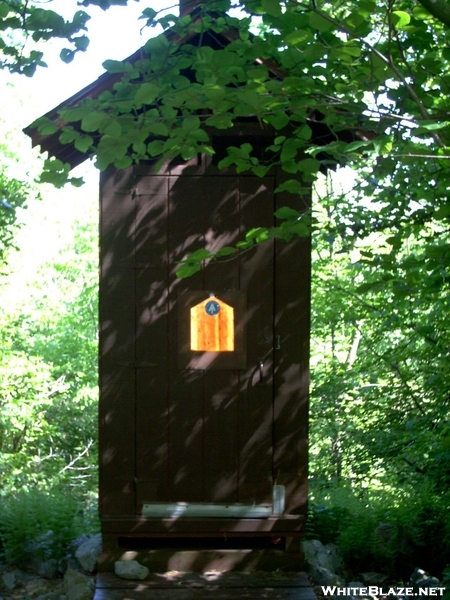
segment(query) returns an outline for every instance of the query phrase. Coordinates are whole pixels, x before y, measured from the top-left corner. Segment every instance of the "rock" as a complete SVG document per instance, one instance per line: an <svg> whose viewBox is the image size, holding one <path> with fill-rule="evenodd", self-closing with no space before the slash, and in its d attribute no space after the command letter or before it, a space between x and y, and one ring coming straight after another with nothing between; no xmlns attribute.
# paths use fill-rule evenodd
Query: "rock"
<svg viewBox="0 0 450 600"><path fill-rule="evenodd" d="M84 584L78 584L69 589L66 594L67 600L92 600L94 594L94 590Z"/></svg>
<svg viewBox="0 0 450 600"><path fill-rule="evenodd" d="M4 587L9 591L13 591L15 587L17 582L16 580L15 573L14 571L10 572L7 572L3 574L2 579Z"/></svg>
<svg viewBox="0 0 450 600"><path fill-rule="evenodd" d="M435 577L431 576L426 572L420 568L416 568L413 572L410 577L410 581L414 588L420 588L437 587L440 585L440 581Z"/></svg>
<svg viewBox="0 0 450 600"><path fill-rule="evenodd" d="M86 534L83 534L71 542L69 550L74 554L77 548L85 542L88 541L91 536Z"/></svg>
<svg viewBox="0 0 450 600"><path fill-rule="evenodd" d="M11 570L5 570L2 576L2 581L5 588L9 591L11 591L16 588L23 585L28 581L35 579L35 576L29 573L27 573L19 569Z"/></svg>
<svg viewBox="0 0 450 600"><path fill-rule="evenodd" d="M37 596L35 600L66 600L66 596L63 595L63 584L60 582L59 584L55 586L52 590L44 594Z"/></svg>
<svg viewBox="0 0 450 600"><path fill-rule="evenodd" d="M40 577L46 578L48 579L57 577L59 573L59 568L58 561L54 559L50 559L43 561L34 561L32 567Z"/></svg>
<svg viewBox="0 0 450 600"><path fill-rule="evenodd" d="M438 578L431 576L427 577L429 578L417 582L417 587L422 588L434 587L438 587L440 585L440 581Z"/></svg>
<svg viewBox="0 0 450 600"><path fill-rule="evenodd" d="M343 568L343 561L339 551L336 545L332 544L323 545L319 540L304 541L302 545L307 565L307 571L318 585L329 585L344 586L344 580L335 573Z"/></svg>
<svg viewBox="0 0 450 600"><path fill-rule="evenodd" d="M337 586L342 587L345 585L345 581L340 577L336 574L329 570L323 567L309 564L308 571L310 575L313 579L318 585L331 586Z"/></svg>
<svg viewBox="0 0 450 600"><path fill-rule="evenodd" d="M86 538L76 549L75 556L84 570L90 572L94 572L97 562L97 560L102 548L102 537L100 533Z"/></svg>
<svg viewBox="0 0 450 600"><path fill-rule="evenodd" d="M71 556L67 556L60 564L60 572L63 574L69 569L76 571L83 571L83 569L79 562L75 557Z"/></svg>
<svg viewBox="0 0 450 600"><path fill-rule="evenodd" d="M56 543L55 538L55 534L52 529L45 532L39 535L31 542L27 546L27 551L31 554L32 558L27 566L29 569L35 572L41 577L50 579L58 576L59 574L58 561L51 558Z"/></svg>
<svg viewBox="0 0 450 600"><path fill-rule="evenodd" d="M359 589L366 587L366 586L364 583L356 581L352 581L348 583L347 582L346 587L350 588L354 588Z"/></svg>
<svg viewBox="0 0 450 600"><path fill-rule="evenodd" d="M87 585L93 589L95 588L95 582L94 577L73 569L68 568L64 576L64 586L66 591L72 587L81 584Z"/></svg>
<svg viewBox="0 0 450 600"><path fill-rule="evenodd" d="M324 548L327 558L327 560L332 568L331 571L338 573L343 569L344 565L343 559L340 551L338 547L334 544L329 543L324 546Z"/></svg>
<svg viewBox="0 0 450 600"><path fill-rule="evenodd" d="M410 577L410 582L414 585L418 583L418 581L422 580L427 578L427 573L423 570L419 568L415 568L413 572Z"/></svg>
<svg viewBox="0 0 450 600"><path fill-rule="evenodd" d="M317 557L323 550L323 544L318 540L306 540L302 542L302 547L306 561L311 564L317 564Z"/></svg>
<svg viewBox="0 0 450 600"><path fill-rule="evenodd" d="M64 576L64 592L68 600L92 600L95 590L95 582L94 578L81 572L68 568Z"/></svg>
<svg viewBox="0 0 450 600"><path fill-rule="evenodd" d="M52 589L52 584L50 581L40 578L33 578L25 583L25 588L27 596L33 597L38 596L49 593Z"/></svg>
<svg viewBox="0 0 450 600"><path fill-rule="evenodd" d="M332 544L323 545L319 540L307 540L302 543L303 550L305 555L305 559L309 565L319 566L324 568L333 573L339 572L343 566L343 561L339 550L336 545Z"/></svg>
<svg viewBox="0 0 450 600"><path fill-rule="evenodd" d="M366 572L358 574L364 584L382 587L388 580L388 576L377 572Z"/></svg>
<svg viewBox="0 0 450 600"><path fill-rule="evenodd" d="M119 577L126 579L132 580L134 579L143 580L149 575L149 570L138 562L134 560L128 561L115 561L115 574Z"/></svg>

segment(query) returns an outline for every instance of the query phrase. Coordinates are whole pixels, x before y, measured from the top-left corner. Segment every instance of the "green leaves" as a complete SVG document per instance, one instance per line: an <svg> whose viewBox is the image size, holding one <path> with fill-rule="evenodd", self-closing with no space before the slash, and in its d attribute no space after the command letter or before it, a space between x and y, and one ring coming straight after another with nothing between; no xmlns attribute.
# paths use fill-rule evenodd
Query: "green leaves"
<svg viewBox="0 0 450 600"><path fill-rule="evenodd" d="M81 127L84 131L89 132L94 132L100 129L107 119L107 117L104 113L100 111L91 110L85 110L82 114L81 123Z"/></svg>
<svg viewBox="0 0 450 600"><path fill-rule="evenodd" d="M0 64L0 68L7 68L12 72L21 73L27 76L32 76L38 66L47 66L43 60L43 51L32 48L28 55L25 49L26 38L35 43L48 41L54 38L64 39L71 45L61 51L60 56L64 62L70 62L78 51L85 51L89 43L87 36L77 34L86 29L86 24L90 17L83 11L76 11L71 20L66 20L60 14L53 10L41 7L38 3L17 0L13 2L0 2L0 47L3 51L3 59Z"/></svg>
<svg viewBox="0 0 450 600"><path fill-rule="evenodd" d="M181 279L190 277L201 270L201 266L200 262L194 261L186 261L183 265L176 270L176 276Z"/></svg>
<svg viewBox="0 0 450 600"><path fill-rule="evenodd" d="M27 19L27 26L39 35L34 39L39 39L40 34L39 30L44 29L48 29L57 31L63 29L64 25L64 20L61 15L52 10L40 8L34 8L30 13Z"/></svg>
<svg viewBox="0 0 450 600"><path fill-rule="evenodd" d="M421 133L429 131L439 131L449 126L449 121L443 121L435 122L426 120L422 120L418 119L416 123L420 126L416 133Z"/></svg>
<svg viewBox="0 0 450 600"><path fill-rule="evenodd" d="M194 130L199 129L201 122L198 116L190 115L183 119L181 126L182 126L182 129L188 132L192 132Z"/></svg>
<svg viewBox="0 0 450 600"><path fill-rule="evenodd" d="M319 472L324 460L339 459L339 475L331 463L327 477L352 478L356 471L361 479L367 481L377 473L378 480L396 481L401 468L404 479L416 488L422 484L447 480L432 445L437 447L446 434L443 429L436 430L434 423L440 418L443 399L442 392L450 383L441 366L442 353L448 341L450 332L445 315L448 310L448 284L442 279L442 266L448 263L448 235L437 221L433 223L430 213L428 224L415 227L405 219L395 225L393 204L380 205L369 196L351 196L358 184L357 180L339 192L339 182L345 181L345 171L337 175L334 191L323 184L317 189L321 200L315 204L315 252L313 256L313 351L312 404L314 461ZM404 191L392 171L384 182L367 172L361 181L364 190L379 188L377 200L394 195L398 212ZM416 189L427 190L429 176L416 170L399 171L398 176L408 176ZM351 431L351 441L340 435L348 426ZM339 451L332 450L335 439L340 439ZM431 456L432 468L427 466Z"/></svg>
<svg viewBox="0 0 450 600"><path fill-rule="evenodd" d="M254 151L244 138L240 146L232 146L220 163L221 168L235 168L238 173L249 171L262 178L277 164L287 173L311 183L326 165L335 165L342 161L357 163L364 152L384 157L396 153L394 142L402 137L384 133L386 127L371 120L369 107L377 103L367 97L378 83L382 86L391 73L383 57L384 47L372 52L364 41L351 32L370 20L375 7L374 2L363 2L343 16L337 11L307 10L300 6L284 6L271 0L265 0L254 8L268 16L266 27L254 36L245 35L250 25L249 19L238 21L242 36L219 46L189 44L194 31L220 33L227 22L223 17L207 15L194 25L189 18L179 21L172 14L167 22L184 32L186 42L180 46L170 36L160 35L145 43L143 56L134 64L124 61L105 61L104 66L110 74L123 76L113 89L102 93L98 99L85 101L78 106L60 111L63 119L90 136L73 137L69 142L67 132L62 138L83 151L97 153L97 165L103 169L109 164L122 165L159 157L161 161L178 156L186 161L198 154L213 154L210 131L231 129L240 119L254 119L269 131L283 132L284 137L275 135L276 143L267 136L267 149ZM440 130L440 120L424 119L423 115L413 134L426 135ZM391 15L398 27L405 27L408 13L398 10ZM158 20L154 9L147 9L143 14L154 26ZM77 45L83 49L86 43L81 35ZM404 128L402 120L396 120L397 126ZM54 126L42 123L49 132ZM379 131L372 136L372 130L379 125ZM364 133L365 128L371 130L370 137Z"/></svg>
<svg viewBox="0 0 450 600"><path fill-rule="evenodd" d="M443 220L450 217L450 203L448 204L440 207L435 210L433 214L434 218L438 220Z"/></svg>
<svg viewBox="0 0 450 600"><path fill-rule="evenodd" d="M150 8L145 8L142 12L140 19L146 19L146 25L152 27L156 25L155 20L156 15L157 17L157 13L154 9Z"/></svg>
<svg viewBox="0 0 450 600"><path fill-rule="evenodd" d="M212 257L212 253L209 251L205 249L200 249L195 251L190 255L190 259L194 261L201 261L206 259Z"/></svg>
<svg viewBox="0 0 450 600"><path fill-rule="evenodd" d="M203 261L206 259L213 257L213 254L209 251L205 249L200 249L193 252L189 256L176 271L176 276L179 278L186 278L191 276L197 272L201 270Z"/></svg>
<svg viewBox="0 0 450 600"><path fill-rule="evenodd" d="M309 23L312 28L317 30L320 32L326 32L331 30L335 27L332 22L325 13L311 12L309 18Z"/></svg>
<svg viewBox="0 0 450 600"><path fill-rule="evenodd" d="M113 74L122 73L126 73L130 71L132 67L130 64L122 61L112 60L107 60L102 63L103 68L109 73Z"/></svg>
<svg viewBox="0 0 450 600"><path fill-rule="evenodd" d="M97 207L91 201L95 186L81 194L66 190L62 195L62 209L58 208L58 198L44 192L38 202L32 204L25 229L15 242L19 249L11 258L14 262L14 279L2 273L2 308L0 319L0 496L22 489L40 487L44 489L56 484L84 493L96 488L96 448L93 442L97 435L96 415L97 397L97 332L98 262ZM52 241L43 252L39 240L51 231ZM15 198L8 197L12 206L19 206L19 190L11 189ZM32 199L31 190L22 183L21 188ZM0 187L6 192L0 177ZM0 505L5 507L4 496ZM6 530L2 522L2 534Z"/></svg>
<svg viewBox="0 0 450 600"><path fill-rule="evenodd" d="M228 129L233 127L235 120L234 115L224 114L220 114L209 117L205 120L205 125L212 127L219 130Z"/></svg>
<svg viewBox="0 0 450 600"><path fill-rule="evenodd" d="M188 278L201 270L204 265L204 260L219 260L223 258L227 260L232 259L239 255L238 252L245 252L252 249L254 246L268 242L271 240L278 239L285 241L291 240L293 236L297 236L302 237L310 235L310 229L308 219L308 213L302 213L286 206L278 208L274 215L277 219L283 221L280 225L272 228L264 227L253 227L246 233L244 239L236 243L235 247L229 246L225 246L213 253L206 249L200 249L190 254L185 260L181 262L181 266L176 270L176 276L180 278Z"/></svg>
<svg viewBox="0 0 450 600"><path fill-rule="evenodd" d="M311 189L304 187L304 185L300 180L296 179L289 179L281 184L275 189L275 193L286 192L293 194L302 194L304 193L309 194Z"/></svg>
<svg viewBox="0 0 450 600"><path fill-rule="evenodd" d="M262 11L270 15L274 16L278 16L282 14L281 6L280 2L277 0L262 0Z"/></svg>
<svg viewBox="0 0 450 600"><path fill-rule="evenodd" d="M269 117L268 122L277 130L283 129L288 126L288 125L290 121L289 116L285 113L279 113Z"/></svg>
<svg viewBox="0 0 450 600"><path fill-rule="evenodd" d="M156 84L149 82L141 85L138 90L135 97L135 101L138 106L145 104L151 105L157 97L159 93L160 89Z"/></svg>
<svg viewBox="0 0 450 600"><path fill-rule="evenodd" d="M225 168L235 164L238 173L251 169L259 164L258 158L251 156L253 148L251 144L247 143L243 143L239 148L232 146L227 149L228 157L223 159L219 163L219 168Z"/></svg>
<svg viewBox="0 0 450 600"><path fill-rule="evenodd" d="M38 129L39 133L43 135L52 135L58 131L58 127L55 122L51 120L47 117L41 117L32 123L30 127Z"/></svg>
<svg viewBox="0 0 450 600"><path fill-rule="evenodd" d="M27 182L16 179L9 176L7 169L0 167L0 230L1 234L0 239L0 273L4 269L10 249L15 247L14 239L16 231L20 226L19 215L17 209L26 208L27 200L37 195L37 192L31 188Z"/></svg>
<svg viewBox="0 0 450 600"><path fill-rule="evenodd" d="M225 156L220 142L220 167L261 177L284 170L286 181L278 180L277 192L307 196L306 188L326 170L344 163L362 171L364 183L348 198L341 199L346 211L340 226L349 230L348 239L354 240L391 225L385 242L390 252L399 251L411 229L430 223L445 223L449 215L440 202L448 193L443 182L448 176L448 87L450 72L448 49L439 43L440 25L426 16L420 8L398 3L390 13L371 0L312 8L296 3L284 4L270 0L257 0L247 5L248 10L263 15L263 27L250 35L251 20L207 14L193 23L189 17L179 20L171 14L162 24L173 27L173 34L154 37L145 44L143 55L134 65L125 61L106 61L107 72L124 77L97 99L60 111L63 122L60 140L97 157L97 164L102 170L111 164L122 167L144 160L156 160L158 165L170 159L188 160L199 154L214 154L215 131L233 134ZM285 218L268 236L305 234L309 226L304 219ZM362 208L372 196L382 207L377 217L369 216ZM250 137L234 135L241 123L253 125L256 133ZM56 133L56 124L44 119L37 124L44 135ZM152 8L142 14L152 27L158 23L158 16ZM221 34L232 24L240 33L234 37ZM242 240L241 249L255 243L254 236ZM199 39L221 40L217 44L201 45ZM35 19L45 18L43 13L37 13ZM79 48L85 46L80 35Z"/></svg>
<svg viewBox="0 0 450 600"><path fill-rule="evenodd" d="M219 250L215 253L215 257L218 258L225 257L223 256L228 256L237 252L237 248L230 247L228 246L224 246Z"/></svg>
<svg viewBox="0 0 450 600"><path fill-rule="evenodd" d="M90 136L80 136L75 139L74 145L76 149L82 151L80 152L86 153L91 147L94 141L92 137Z"/></svg>
<svg viewBox="0 0 450 600"><path fill-rule="evenodd" d="M40 178L40 182L53 184L55 187L60 188L69 183L79 188L83 183L83 179L71 177L69 175L71 168L69 164L56 159L47 159L44 163L44 168Z"/></svg>
<svg viewBox="0 0 450 600"><path fill-rule="evenodd" d="M407 25L409 25L411 18L409 14L407 12L398 10L399 11L393 11L392 15L393 21L394 26L398 29L405 29Z"/></svg>
<svg viewBox="0 0 450 600"><path fill-rule="evenodd" d="M300 216L299 212L295 210L288 207L281 207L274 213L277 218L279 219L292 221L293 220L297 220L301 217Z"/></svg>
<svg viewBox="0 0 450 600"><path fill-rule="evenodd" d="M314 174L318 172L320 168L320 163L317 159L311 158L305 158L307 159L300 160L298 164L298 170L303 173L308 174Z"/></svg>
<svg viewBox="0 0 450 600"><path fill-rule="evenodd" d="M313 41L314 37L311 31L303 29L304 30L299 30L293 31L287 34L285 39L286 43L287 43L293 46L302 46L308 43Z"/></svg>

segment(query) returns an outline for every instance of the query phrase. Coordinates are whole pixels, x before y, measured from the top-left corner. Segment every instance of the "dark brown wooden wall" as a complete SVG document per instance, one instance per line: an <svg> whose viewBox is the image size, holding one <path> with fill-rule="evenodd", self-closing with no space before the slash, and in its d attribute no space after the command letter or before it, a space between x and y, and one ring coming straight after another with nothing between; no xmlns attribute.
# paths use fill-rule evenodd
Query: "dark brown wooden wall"
<svg viewBox="0 0 450 600"><path fill-rule="evenodd" d="M205 246L212 250L234 243L253 226L272 226L277 205L294 203L273 193L279 177L236 176L202 163L171 167L157 174L142 166L120 171L110 169L102 175L101 189L100 385L100 508L104 522L140 514L143 501L240 502L270 502L273 483L287 485L287 512L293 515L305 513L307 488L307 420L310 260L309 239L298 239L288 244L269 242L222 264L212 264L186 281L175 278L176 263L192 251ZM219 293L237 289L246 293L247 310L245 320L247 363L246 369L191 370L178 368L179 339L178 304L184 293L194 290ZM306 201L299 198L299 208Z"/></svg>

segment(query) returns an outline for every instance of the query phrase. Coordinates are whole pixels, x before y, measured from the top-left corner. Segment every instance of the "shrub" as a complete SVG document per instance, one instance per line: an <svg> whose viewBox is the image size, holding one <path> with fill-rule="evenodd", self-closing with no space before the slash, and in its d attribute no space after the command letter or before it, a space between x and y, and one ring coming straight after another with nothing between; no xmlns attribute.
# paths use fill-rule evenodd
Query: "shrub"
<svg viewBox="0 0 450 600"><path fill-rule="evenodd" d="M310 502L309 506L305 537L307 539L318 539L324 544L331 543L335 543L341 531L343 522L348 519L349 513L347 508L340 506L329 506L317 504Z"/></svg>
<svg viewBox="0 0 450 600"><path fill-rule="evenodd" d="M60 490L43 491L37 489L28 491L22 490L2 499L2 503L0 507L0 534L2 558L8 563L23 567L33 560L42 561L53 561L57 563L64 558L71 542L83 533L93 532L96 528L96 524L92 517L86 509L83 501Z"/></svg>
<svg viewBox="0 0 450 600"><path fill-rule="evenodd" d="M324 543L335 542L341 549L346 567L354 576L363 571L375 570L406 581L416 566L440 577L446 566L450 552L450 523L448 517L450 510L450 494L437 493L426 484L420 490L404 488L388 491L362 490L357 497L355 492L347 488L339 487L322 492L320 507L312 504L308 526L309 537L317 537ZM320 493L315 492L315 496L320 498Z"/></svg>

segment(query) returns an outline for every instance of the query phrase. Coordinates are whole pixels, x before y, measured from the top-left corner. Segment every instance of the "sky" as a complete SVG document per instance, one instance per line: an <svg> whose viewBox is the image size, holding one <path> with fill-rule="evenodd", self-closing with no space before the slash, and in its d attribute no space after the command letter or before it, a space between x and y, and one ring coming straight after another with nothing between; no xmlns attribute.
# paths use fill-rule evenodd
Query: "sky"
<svg viewBox="0 0 450 600"><path fill-rule="evenodd" d="M32 151L30 138L21 132L23 128L99 77L104 71L102 64L106 59L121 60L135 52L153 34L153 29L146 28L141 34L143 22L137 19L149 4L156 10L173 4L171 0L129 0L129 7L116 6L104 11L96 7L89 7L92 18L88 23L91 42L86 53L78 53L72 63L66 64L59 59L59 53L65 43L57 42L44 45L45 58L49 68L39 68L33 77L29 78L22 75L12 75L0 70L0 143L12 148L17 158L9 161L9 175L21 179L38 178L41 166L37 150ZM54 259L70 238L74 221L82 219L89 206L98 204L98 172L90 162L86 162L73 171L74 176L82 176L87 183L79 189L69 185L59 190L45 184L40 187L42 200L29 202L28 208L20 213L19 218L24 224L15 241L22 251L12 255L10 263L13 267L9 287L13 302L19 281L23 283L31 280L39 265ZM77 9L75 0L52 0L50 7L58 12ZM2 297L4 302L6 290L2 289ZM8 162L6 157L1 164Z"/></svg>
<svg viewBox="0 0 450 600"><path fill-rule="evenodd" d="M141 32L144 22L138 19L144 9L150 5L157 10L171 4L171 0L143 0L139 2L129 0L129 7L115 6L106 11L94 6L85 10L93 16L88 22L90 43L86 53L78 52L72 63L66 64L60 60L59 53L65 44L59 41L50 42L43 47L48 68L39 68L31 79L18 74L9 78L19 87L24 99L30 97L32 101L23 106L22 115L32 120L51 109L99 77L104 71L102 64L106 59L122 60L134 52L153 34L153 29L146 28ZM75 0L52 0L50 8L64 15L65 10L67 18L72 13L66 9L77 10Z"/></svg>
<svg viewBox="0 0 450 600"><path fill-rule="evenodd" d="M104 71L102 64L106 59L121 60L135 52L155 32L152 28L141 31L143 22L137 19L146 7L150 6L156 10L171 6L179 0L129 0L129 7L116 6L104 11L96 7L89 8L92 18L88 23L91 42L86 52L77 54L73 62L67 65L59 59L59 53L64 44L58 43L45 45L45 58L49 66L38 70L32 78L0 72L0 143L12 148L19 159L11 162L11 175L19 179L37 178L41 169L38 150L32 151L30 139L21 132L23 128L99 77ZM14 254L10 261L13 265L9 287L13 303L20 282L32 281L39 265L55 259L72 235L74 222L83 218L89 211L89 207L98 205L98 172L90 161L86 161L72 172L75 177L83 177L87 184L78 189L68 185L60 191L49 185L40 186L42 201L29 202L28 208L20 213L20 219L24 224L15 241L22 251ZM76 9L76 0L51 0L48 6L59 12Z"/></svg>
<svg viewBox="0 0 450 600"><path fill-rule="evenodd" d="M156 10L173 5L171 0L129 0L129 6L115 6L106 11L94 6L87 10L92 16L88 23L90 43L86 52L77 53L72 63L66 64L59 59L60 50L67 45L64 41L56 40L44 44L42 48L48 68L38 68L33 78L0 70L0 141L6 142L22 157L27 169L33 171L34 167L29 138L22 133L23 128L98 78L105 71L101 64L107 59L122 60L136 51L150 36L155 34L153 29L146 28L142 31L144 21L138 19L144 9L150 5ZM76 0L53 0L44 4L68 18L78 9ZM18 177L24 165L16 165L13 169L12 175Z"/></svg>

